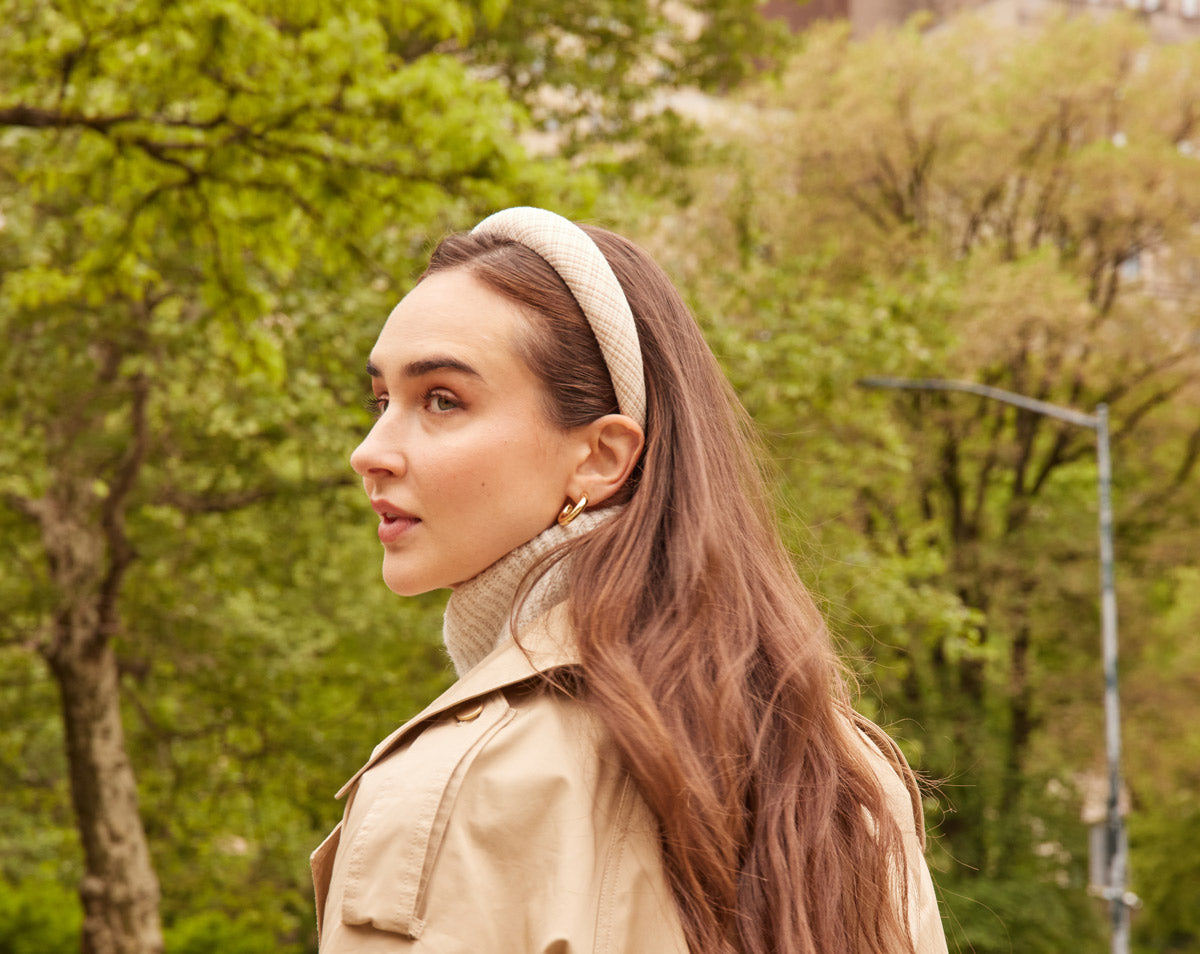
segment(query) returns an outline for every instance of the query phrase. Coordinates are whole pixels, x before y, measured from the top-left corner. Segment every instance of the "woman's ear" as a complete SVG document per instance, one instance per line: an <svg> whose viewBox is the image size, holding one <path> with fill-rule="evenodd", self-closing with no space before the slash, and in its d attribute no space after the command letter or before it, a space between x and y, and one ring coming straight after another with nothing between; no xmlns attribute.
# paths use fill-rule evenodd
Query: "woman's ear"
<svg viewBox="0 0 1200 954"><path fill-rule="evenodd" d="M601 417L580 429L579 436L586 445L586 453L580 459L571 476L567 492L574 501L586 493L590 505L595 505L614 495L625 483L641 455L644 445L644 434L641 427L631 418L620 414L612 414Z"/></svg>

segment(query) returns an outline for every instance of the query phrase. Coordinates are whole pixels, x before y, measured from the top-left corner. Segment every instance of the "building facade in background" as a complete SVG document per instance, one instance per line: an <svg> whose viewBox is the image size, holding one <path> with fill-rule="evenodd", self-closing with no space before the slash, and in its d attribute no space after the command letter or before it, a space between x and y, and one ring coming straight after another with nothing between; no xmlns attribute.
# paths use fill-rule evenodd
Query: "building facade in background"
<svg viewBox="0 0 1200 954"><path fill-rule="evenodd" d="M818 20L844 19L850 22L856 35L862 36L882 27L897 26L915 14L926 11L938 20L967 9L975 9L1002 25L1010 25L1038 19L1055 10L1100 14L1125 8L1143 18L1156 38L1168 42L1200 37L1200 0L984 0L821 0L769 0L762 6L765 16L786 21L794 32Z"/></svg>

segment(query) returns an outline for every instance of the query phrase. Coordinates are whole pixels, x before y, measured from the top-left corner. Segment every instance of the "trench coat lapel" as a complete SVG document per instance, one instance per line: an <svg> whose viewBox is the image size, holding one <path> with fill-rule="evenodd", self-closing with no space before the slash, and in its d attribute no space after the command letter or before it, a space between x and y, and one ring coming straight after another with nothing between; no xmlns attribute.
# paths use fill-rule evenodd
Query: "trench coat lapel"
<svg viewBox="0 0 1200 954"><path fill-rule="evenodd" d="M471 700L524 681L540 673L579 663L579 656L567 622L567 608L565 603L556 606L538 620L523 634L520 647L509 638L423 710L392 733L375 747L370 758L339 790L336 797L341 799L353 788L364 773L401 743L413 732L432 719Z"/></svg>

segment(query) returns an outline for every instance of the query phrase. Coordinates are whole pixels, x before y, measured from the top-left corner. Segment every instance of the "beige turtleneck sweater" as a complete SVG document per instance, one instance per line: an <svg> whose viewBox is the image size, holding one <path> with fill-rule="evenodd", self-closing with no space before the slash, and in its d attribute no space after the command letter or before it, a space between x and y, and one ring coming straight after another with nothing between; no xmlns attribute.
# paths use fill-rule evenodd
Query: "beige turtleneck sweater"
<svg viewBox="0 0 1200 954"><path fill-rule="evenodd" d="M561 544L584 535L615 515L622 508L612 507L603 510L585 511L564 527L556 523L526 543L513 550L479 574L455 588L446 606L443 629L444 642L457 674L460 678L513 634L510 626L512 610L521 582L535 562ZM533 621L567 597L566 568L560 560L542 574L533 585L523 603L517 620L518 628Z"/></svg>

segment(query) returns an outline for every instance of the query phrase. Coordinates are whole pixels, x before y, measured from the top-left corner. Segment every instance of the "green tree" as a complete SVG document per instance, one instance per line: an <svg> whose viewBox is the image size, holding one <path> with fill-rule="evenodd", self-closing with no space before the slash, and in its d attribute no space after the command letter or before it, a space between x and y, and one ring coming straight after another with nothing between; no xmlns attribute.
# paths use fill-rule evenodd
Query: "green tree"
<svg viewBox="0 0 1200 954"><path fill-rule="evenodd" d="M349 483L345 457L365 423L347 389L386 310L405 288L432 237L502 205L532 202L585 213L597 192L596 177L555 160L530 161L523 143L536 124L578 147L611 139L632 143L659 86L735 82L770 35L747 0L705 0L668 19L646 0L592 4L259 2L126 0L108 5L2 1L0 104L0 316L7 345L0 355L0 528L7 545L0 620L0 775L6 787L0 878L31 905L70 876L79 878L85 952L155 951L169 949L304 948L311 939L307 878L294 861L331 822L325 797L364 755L362 747L448 677L437 646L437 599L396 606L384 599L364 508ZM255 915L213 920L253 898Z"/></svg>
<svg viewBox="0 0 1200 954"><path fill-rule="evenodd" d="M1163 651L1167 632L1140 588L1196 556L1180 543L1200 504L1195 477L1200 436L1200 346L1195 276L1200 201L1197 44L1157 47L1129 20L1072 19L1006 34L972 19L924 35L917 26L858 42L839 25L812 29L778 83L760 89L719 132L724 160L694 188L707 199L654 225L651 239L691 281L691 293L780 461L798 532L838 630L855 644L886 716L912 721L916 761L943 784L933 816L938 862L963 939L979 950L1057 950L1102 928L1086 897L1083 832L1073 791L1078 775L1101 764L1093 450L1091 433L992 402L950 395L877 396L854 386L865 375L934 376L980 381L1086 411L1105 400L1114 417L1129 774L1136 788L1168 798L1183 771L1165 772L1137 741L1154 703L1141 686L1180 680L1145 662ZM702 233L730 256L723 263L695 243L673 248L670 236Z"/></svg>
<svg viewBox="0 0 1200 954"><path fill-rule="evenodd" d="M3 639L8 652L31 650L47 663L60 699L72 803L83 854L83 947L88 953L161 950L158 879L144 832L121 713L121 684L157 639L176 639L204 603L131 601L131 572L140 559L148 567L137 583L155 598L187 571L187 522L263 502L289 500L294 515L313 490L346 482L330 455L348 431L329 386L340 388L348 346L362 345L338 314L364 309L380 315L429 232L495 206L551 195L550 167L530 165L516 140L525 118L498 83L479 79L456 59L433 52L407 63L393 52L383 5L303 4L280 8L200 0L180 4L130 3L107 7L7 4L0 130L0 314L5 325L3 486L4 520L16 559ZM421 18L421 29L445 33L454 9L444 4ZM235 594L221 621L225 626L251 615ZM229 558L209 534L208 559ZM218 597L210 582L193 595Z"/></svg>

